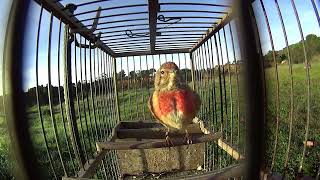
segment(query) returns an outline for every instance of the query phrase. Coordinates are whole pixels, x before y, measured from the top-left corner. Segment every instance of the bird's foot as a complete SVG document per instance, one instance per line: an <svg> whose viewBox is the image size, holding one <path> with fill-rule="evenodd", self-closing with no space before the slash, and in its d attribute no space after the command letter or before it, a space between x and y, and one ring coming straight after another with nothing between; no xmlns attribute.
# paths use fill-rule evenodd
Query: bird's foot
<svg viewBox="0 0 320 180"><path fill-rule="evenodd" d="M174 145L170 137L168 136L166 136L165 141L165 143L167 147L171 147L174 146Z"/></svg>
<svg viewBox="0 0 320 180"><path fill-rule="evenodd" d="M189 145L190 144L192 144L192 138L188 132L186 130L186 134L184 138L184 142Z"/></svg>

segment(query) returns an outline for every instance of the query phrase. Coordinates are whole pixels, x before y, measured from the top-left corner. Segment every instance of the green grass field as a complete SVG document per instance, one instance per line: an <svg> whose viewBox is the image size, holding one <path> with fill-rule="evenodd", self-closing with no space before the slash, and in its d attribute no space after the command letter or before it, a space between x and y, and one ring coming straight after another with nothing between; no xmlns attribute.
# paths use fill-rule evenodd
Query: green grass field
<svg viewBox="0 0 320 180"><path fill-rule="evenodd" d="M212 81L204 80L201 82L197 82L197 88L202 100L202 106L199 117L207 122L208 126L218 131L222 121L222 114L227 140L231 141L243 151L245 140L244 136L245 132L245 103L244 88L240 86L239 102L241 107L238 120L238 105L236 79L235 75L232 76L231 84L232 90L232 102L230 95L230 86L228 76L226 76L226 99L220 99L219 83L217 74L215 78L216 91L215 98L216 104L214 112L214 101ZM289 155L289 168L290 178L296 172L300 162L302 153L305 130L307 109L306 80L305 70L303 64L295 64L293 67L294 91L294 106L292 138ZM278 141L274 166L274 171L282 173L283 169L288 141L289 131L290 93L290 78L288 69L288 65L279 65L280 102L279 115L280 113L279 124ZM146 103L152 90L153 89L139 88L135 89L119 91L120 113L121 120L143 120L152 118ZM311 76L310 122L309 138L320 143L320 121L316 118L320 116L320 62L312 63ZM266 158L269 166L271 164L275 135L275 118L276 114L275 93L276 82L274 75L274 68L267 68L266 73L268 102L267 111L267 154ZM43 165L44 169L50 169L45 147L41 124L38 115L37 106L33 106L27 110L30 121L30 129L39 162ZM80 115L82 119L78 126L80 130L80 136L86 147L86 152L92 152L94 148L95 125L91 105L91 98L89 98L89 104L91 112L90 117L88 111L84 112L83 105L88 109L88 104L80 101ZM66 167L68 171L73 172L73 165L76 172L78 166L77 161L71 162L72 159L76 159L71 146L71 158L68 152L68 146L67 141L71 145L69 126L66 122L67 142L64 136L64 128L62 118L60 114L59 105L54 105L54 114L57 124L58 135L62 156L66 162ZM5 120L1 116L0 121L0 179L6 179L11 177L11 172L13 165L9 157L9 139ZM59 175L63 175L63 173L58 156L50 114L49 106L42 106L42 112L49 149L54 160L55 168L59 173ZM106 111L104 106L96 107L97 126L103 128L111 129L116 123L116 116L114 112L114 99L109 97ZM315 176L320 160L320 146L313 148L308 148L303 166L303 170L307 174ZM220 106L221 101L227 102L227 106ZM103 102L107 99L98 99L99 104ZM79 118L77 102L75 108ZM86 117L88 126L87 130L84 118ZM211 161L216 161L214 157L211 157ZM225 108L221 114L221 107ZM97 131L104 136L104 132ZM242 86L241 76L239 82Z"/></svg>
<svg viewBox="0 0 320 180"><path fill-rule="evenodd" d="M292 174L297 171L301 160L303 148L303 143L305 136L305 128L307 121L307 90L306 71L303 64L295 64L293 67L293 100L294 104L293 113L293 122L292 137L289 155L289 167L288 171ZM280 90L279 97L280 101L279 112L279 123L278 144L275 161L274 170L282 173L284 164L286 151L288 143L290 119L290 79L288 67L287 65L279 65L279 80ZM320 120L319 122L320 108L319 100L320 98L320 62L314 62L310 70L310 86L311 90L310 103L310 117L309 134L308 139L318 142L320 141ZM267 156L272 157L276 125L275 126L276 118L276 82L274 74L274 69L272 67L266 71L267 83L268 104L267 109L268 130L267 133L268 137L267 146ZM319 169L320 155L320 146L312 148L307 148L305 159L303 165L303 171L307 174L316 176L317 166ZM272 158L268 158L269 163Z"/></svg>

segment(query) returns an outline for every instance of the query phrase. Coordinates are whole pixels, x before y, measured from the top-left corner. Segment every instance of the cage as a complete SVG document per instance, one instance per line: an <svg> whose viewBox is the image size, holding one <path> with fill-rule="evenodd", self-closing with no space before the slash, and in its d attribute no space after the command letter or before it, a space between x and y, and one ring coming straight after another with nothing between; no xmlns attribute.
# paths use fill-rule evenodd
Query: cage
<svg viewBox="0 0 320 180"><path fill-rule="evenodd" d="M304 178L308 177L319 178L320 174L319 124L317 120L320 78L318 61L320 42L318 37L320 21L318 10L320 2L296 0L268 1L259 0L223 1L142 0L132 1L106 0L82 1L66 0L49 0L17 1L13 0L6 33L2 73L2 118L9 124L5 138L9 139L15 162L9 169L15 167L15 175L20 179L133 179L227 179ZM167 147L165 140L165 128L153 117L148 108L148 100L154 89L154 79L159 66L166 62L173 62L179 67L182 81L199 94L202 102L200 110L191 126L192 144L185 144L182 133L170 133L174 146ZM11 176L3 173L4 179ZM211 132L204 134L203 128Z"/></svg>

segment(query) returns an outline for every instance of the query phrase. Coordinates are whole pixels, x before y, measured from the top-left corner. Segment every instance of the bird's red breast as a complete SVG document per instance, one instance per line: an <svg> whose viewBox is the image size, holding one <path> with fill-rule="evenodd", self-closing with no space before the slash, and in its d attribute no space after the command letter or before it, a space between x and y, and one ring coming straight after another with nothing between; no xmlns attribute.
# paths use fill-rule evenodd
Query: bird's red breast
<svg viewBox="0 0 320 180"><path fill-rule="evenodd" d="M152 104L151 104L153 111L154 115L163 123L167 125L176 129L180 129L186 124L190 124L198 111L200 106L200 101L198 96L192 91L188 89L178 89L174 91L162 92L158 92L160 91L154 93L152 99Z"/></svg>
<svg viewBox="0 0 320 180"><path fill-rule="evenodd" d="M178 91L168 92L160 92L159 95L159 103L160 111L161 115L166 115L166 114L176 110L181 112L185 115L192 115L196 113L194 111L198 108L196 108L194 95L192 92L185 90L176 90Z"/></svg>

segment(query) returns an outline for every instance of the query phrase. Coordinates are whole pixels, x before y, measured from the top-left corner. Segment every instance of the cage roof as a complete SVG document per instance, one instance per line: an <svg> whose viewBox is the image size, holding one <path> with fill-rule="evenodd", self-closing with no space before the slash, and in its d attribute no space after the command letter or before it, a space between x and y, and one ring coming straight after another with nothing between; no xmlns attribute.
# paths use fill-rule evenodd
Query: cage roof
<svg viewBox="0 0 320 180"><path fill-rule="evenodd" d="M198 47L207 39L209 34L214 32L230 21L231 5L230 1L220 0L201 1L193 0L184 1L178 0L136 0L132 1L114 0L95 0L91 1L87 0L35 0L41 5L50 12L67 24L73 31L78 33L115 57L135 55L170 53L189 52Z"/></svg>

